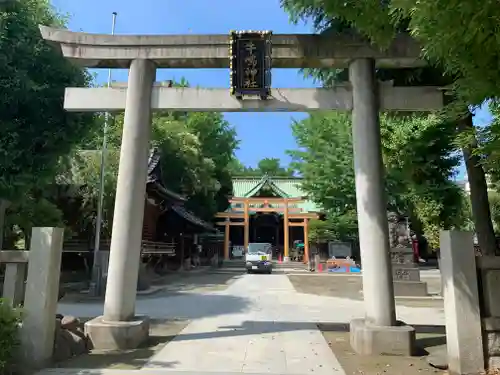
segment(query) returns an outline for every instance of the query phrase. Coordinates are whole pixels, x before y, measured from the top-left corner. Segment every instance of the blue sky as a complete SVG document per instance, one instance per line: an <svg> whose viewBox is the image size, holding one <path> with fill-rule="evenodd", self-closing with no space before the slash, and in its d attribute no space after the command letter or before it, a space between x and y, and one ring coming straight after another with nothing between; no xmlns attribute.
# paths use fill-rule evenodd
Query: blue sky
<svg viewBox="0 0 500 375"><path fill-rule="evenodd" d="M311 33L310 25L293 25L289 23L288 16L279 6L279 0L254 0L238 4L236 0L143 0L139 1L123 0L52 0L53 5L61 12L70 16L69 28L74 31L83 31L93 33L111 33L112 11L118 12L116 34L227 34L231 29L242 30L248 29L259 30L271 30L275 33ZM297 113L229 113L224 116L237 130L241 143L237 156L245 165L255 165L257 161L265 157L278 157L286 164L289 160L284 151L295 148L295 142L290 130L291 118L301 120L307 114ZM198 85L204 87L229 87L229 72L224 69L169 69L161 69L157 75L157 80L185 77L191 85ZM273 87L317 87L311 80L304 79L295 69L273 69ZM476 123L483 124L489 122L491 117L486 110L480 109L475 118ZM127 81L127 70L113 70L113 80ZM105 82L107 74L105 70L98 70L98 82Z"/></svg>

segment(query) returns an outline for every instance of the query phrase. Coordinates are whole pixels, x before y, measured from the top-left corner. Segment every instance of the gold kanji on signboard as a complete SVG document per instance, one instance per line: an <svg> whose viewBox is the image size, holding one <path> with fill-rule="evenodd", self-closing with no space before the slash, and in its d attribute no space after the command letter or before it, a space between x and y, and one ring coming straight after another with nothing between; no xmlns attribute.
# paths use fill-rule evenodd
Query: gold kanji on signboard
<svg viewBox="0 0 500 375"><path fill-rule="evenodd" d="M270 96L271 74L271 39L272 33L268 31L262 32L245 31L243 32L231 32L230 39L230 74L231 94L239 98L246 96L257 96L262 99L266 99Z"/></svg>

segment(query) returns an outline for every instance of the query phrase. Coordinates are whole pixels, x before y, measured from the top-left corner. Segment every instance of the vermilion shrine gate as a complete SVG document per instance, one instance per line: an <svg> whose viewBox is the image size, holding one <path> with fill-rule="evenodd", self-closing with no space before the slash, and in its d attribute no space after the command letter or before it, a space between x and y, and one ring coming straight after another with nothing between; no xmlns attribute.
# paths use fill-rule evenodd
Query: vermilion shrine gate
<svg viewBox="0 0 500 375"><path fill-rule="evenodd" d="M307 198L299 189L300 179L296 178L288 178L272 177L267 175L260 178L233 178L233 184L234 194L231 200L229 209L216 215L216 217L224 220L215 223L224 229L224 259L230 259L230 236L232 227L243 227L243 245L246 250L250 241L251 231L250 217L258 218L258 215L272 215L279 219L272 226L276 234L271 236L272 240L266 237L263 241L261 236L257 236L257 223L253 222L254 228L253 242L269 242L278 247L283 243L283 255L286 262L289 257L290 243L296 238L290 238L290 228L298 227L303 229L304 253L304 259L305 263L309 254L308 228L310 219L320 218L319 211L312 202L309 202Z"/></svg>
<svg viewBox="0 0 500 375"><path fill-rule="evenodd" d="M229 259L229 235L231 226L244 226L244 247L247 248L249 241L249 221L250 213L278 213L283 215L284 247L284 251L285 261L289 256L289 227L302 227L304 230L304 238L305 256L307 260L309 246L308 241L308 225L309 219L320 217L316 214L312 213L303 213L298 209L289 207L289 203L295 203L302 202L304 198L234 198L230 200L230 204L240 204L244 207L240 209L234 207L230 212L218 213L216 216L220 218L225 218L225 222L217 222L216 224L224 227L225 234L224 247L224 255L225 259ZM243 222L232 221L231 219L243 219ZM291 219L297 219L301 222L290 222Z"/></svg>
<svg viewBox="0 0 500 375"><path fill-rule="evenodd" d="M352 111L354 165L365 312L365 318L351 321L351 343L356 351L363 354L385 353L411 354L415 338L414 328L396 322L393 282L392 278L379 124L379 111L426 111L440 108L444 104L441 89L433 87L393 87L391 83L380 83L375 80L375 67L394 68L409 68L425 66L419 45L407 35L398 35L387 49L383 51L352 34L320 35L274 35L250 32L226 35L99 35L40 27L43 38L59 46L64 56L82 66L93 68L129 68L128 87L92 88L67 88L64 106L68 111L125 111L119 170L117 184L104 315L86 323L86 330L96 348L136 347L148 337L148 317L136 317L135 308L150 135L151 114L152 110L241 112L250 111L298 111L333 110ZM349 83L330 89L283 89L270 87L270 68L349 68ZM156 68L226 68L231 67L232 80L230 89L175 88L155 85ZM241 99L248 93L254 94L257 99ZM251 202L246 200L247 211Z"/></svg>

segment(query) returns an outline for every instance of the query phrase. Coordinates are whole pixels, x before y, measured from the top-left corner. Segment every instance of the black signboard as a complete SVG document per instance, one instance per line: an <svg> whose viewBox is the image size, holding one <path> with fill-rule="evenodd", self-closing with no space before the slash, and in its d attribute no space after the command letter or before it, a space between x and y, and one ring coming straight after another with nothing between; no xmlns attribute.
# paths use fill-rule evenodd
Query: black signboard
<svg viewBox="0 0 500 375"><path fill-rule="evenodd" d="M241 98L244 96L258 96L262 99L266 99L270 96L271 78L271 53L272 49L271 38L272 34L270 31L260 32L247 31L241 32L232 31L230 35L230 73L231 95Z"/></svg>

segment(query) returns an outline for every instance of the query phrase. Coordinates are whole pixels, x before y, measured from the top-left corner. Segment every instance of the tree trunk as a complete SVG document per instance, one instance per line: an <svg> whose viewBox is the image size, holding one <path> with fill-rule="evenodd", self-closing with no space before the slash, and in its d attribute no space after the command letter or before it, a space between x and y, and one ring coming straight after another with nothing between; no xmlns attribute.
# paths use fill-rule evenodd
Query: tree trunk
<svg viewBox="0 0 500 375"><path fill-rule="evenodd" d="M488 198L487 183L485 173L480 161L480 157L473 154L477 146L477 140L475 136L472 136L468 147L462 149L469 182L472 212L476 232L479 246L483 255L494 255L497 251L496 240L492 223L489 203ZM458 127L459 131L470 131L474 129L472 118L472 114L458 121Z"/></svg>
<svg viewBox="0 0 500 375"><path fill-rule="evenodd" d="M4 239L5 235L4 231L5 227L5 220L7 208L9 207L10 203L9 201L4 199L0 198L0 250L4 250Z"/></svg>

